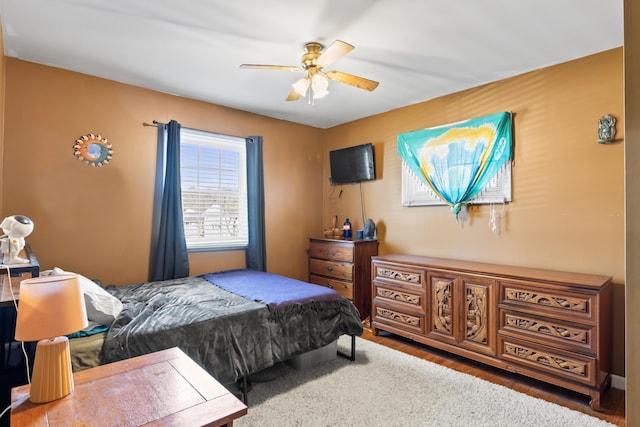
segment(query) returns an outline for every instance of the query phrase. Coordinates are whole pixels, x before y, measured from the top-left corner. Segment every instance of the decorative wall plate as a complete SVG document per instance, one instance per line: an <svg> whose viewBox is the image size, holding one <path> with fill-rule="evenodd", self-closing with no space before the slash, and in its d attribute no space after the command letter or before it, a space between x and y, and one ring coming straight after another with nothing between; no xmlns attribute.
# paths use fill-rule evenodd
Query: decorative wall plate
<svg viewBox="0 0 640 427"><path fill-rule="evenodd" d="M113 154L112 146L107 139L102 137L101 135L87 134L76 140L73 147L75 156L81 161L93 167L97 166L101 167L107 165L111 159Z"/></svg>

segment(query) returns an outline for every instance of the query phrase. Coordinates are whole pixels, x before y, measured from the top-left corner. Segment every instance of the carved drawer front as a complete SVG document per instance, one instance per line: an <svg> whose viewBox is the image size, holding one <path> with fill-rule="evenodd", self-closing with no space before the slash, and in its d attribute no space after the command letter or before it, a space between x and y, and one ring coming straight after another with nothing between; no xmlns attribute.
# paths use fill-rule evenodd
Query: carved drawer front
<svg viewBox="0 0 640 427"><path fill-rule="evenodd" d="M537 313L549 315L559 318L563 318L570 321L576 321L583 320L588 321L595 320L597 313L597 297L590 294L556 290L532 286L525 283L505 282L501 282L501 297L503 303L528 309L535 310Z"/></svg>
<svg viewBox="0 0 640 427"><path fill-rule="evenodd" d="M559 377L586 384L591 386L595 386L597 381L596 368L596 359L578 354L562 351L531 343L527 343L506 337L499 337L499 357L504 360L532 369ZM512 371L518 372L518 368L507 368Z"/></svg>
<svg viewBox="0 0 640 427"><path fill-rule="evenodd" d="M424 293L417 293L408 291L404 289L386 285L385 283L374 282L374 298L378 300L385 300L391 303L399 303L415 307L415 309L424 310L424 301L425 297Z"/></svg>
<svg viewBox="0 0 640 427"><path fill-rule="evenodd" d="M353 285L352 283L311 274L310 277L310 282L315 284L328 287L337 291L342 296L349 299L353 299Z"/></svg>
<svg viewBox="0 0 640 427"><path fill-rule="evenodd" d="M327 276L348 281L352 281L353 275L353 264L310 258L309 261L309 266L310 274L314 274Z"/></svg>
<svg viewBox="0 0 640 427"><path fill-rule="evenodd" d="M309 249L309 256L312 258L318 258L351 263L354 262L354 249L353 245L331 243L315 242L311 241Z"/></svg>
<svg viewBox="0 0 640 427"><path fill-rule="evenodd" d="M418 287L422 289L424 288L426 274L425 270L415 269L387 264L374 263L374 271L373 276L374 280L392 282L405 287Z"/></svg>
<svg viewBox="0 0 640 427"><path fill-rule="evenodd" d="M500 332L507 335L516 336L543 344L553 346L557 346L561 345L565 348L585 354L596 355L596 350L594 341L595 331L595 327L590 327L586 325L573 324L548 318L539 318L535 316L530 316L522 313L505 310L500 310L501 314L500 327Z"/></svg>
<svg viewBox="0 0 640 427"><path fill-rule="evenodd" d="M397 304L386 304L375 299L374 298L372 312L374 321L377 322L386 324L400 329L423 335L425 330L424 319L424 315L418 311L405 310Z"/></svg>

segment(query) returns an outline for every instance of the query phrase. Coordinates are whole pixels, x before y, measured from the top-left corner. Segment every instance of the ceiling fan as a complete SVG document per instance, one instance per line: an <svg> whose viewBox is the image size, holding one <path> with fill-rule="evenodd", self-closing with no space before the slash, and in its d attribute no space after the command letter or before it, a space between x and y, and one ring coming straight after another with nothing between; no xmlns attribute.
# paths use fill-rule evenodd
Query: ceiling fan
<svg viewBox="0 0 640 427"><path fill-rule="evenodd" d="M354 46L340 40L336 40L323 51L323 44L316 42L310 42L304 45L305 52L302 56L300 66L245 64L239 66L243 69L264 69L294 71L307 70L307 76L294 83L293 88L285 101L294 101L309 94L309 103L313 104L315 99L322 98L328 94L328 79L333 80L366 90L372 91L378 86L378 82L361 77L334 70L325 72L323 68L331 64L354 49Z"/></svg>

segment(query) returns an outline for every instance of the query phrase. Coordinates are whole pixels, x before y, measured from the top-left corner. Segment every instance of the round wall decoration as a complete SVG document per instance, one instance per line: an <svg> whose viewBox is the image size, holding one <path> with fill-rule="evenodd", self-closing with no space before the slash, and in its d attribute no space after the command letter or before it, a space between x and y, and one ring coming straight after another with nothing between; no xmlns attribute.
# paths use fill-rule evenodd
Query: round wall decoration
<svg viewBox="0 0 640 427"><path fill-rule="evenodd" d="M107 139L102 137L101 135L87 134L77 139L73 147L75 156L81 161L93 167L97 166L101 167L107 165L111 159L113 153L112 146Z"/></svg>

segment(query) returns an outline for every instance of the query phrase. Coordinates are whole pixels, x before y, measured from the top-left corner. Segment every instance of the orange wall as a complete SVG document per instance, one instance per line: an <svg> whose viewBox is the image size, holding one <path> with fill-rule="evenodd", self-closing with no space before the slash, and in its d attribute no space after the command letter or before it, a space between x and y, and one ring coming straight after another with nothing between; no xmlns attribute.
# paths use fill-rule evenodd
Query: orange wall
<svg viewBox="0 0 640 427"><path fill-rule="evenodd" d="M606 145L596 143L599 118L608 112L617 118L617 138L623 139L623 113L622 48L501 81L329 129L325 133L325 151L366 142L374 142L378 180L362 184L366 214L381 227L380 253L399 252L611 275L620 283L624 278L624 209L624 167L622 142ZM493 113L500 111L514 112L515 160L512 172L513 202L507 204L504 230L500 236L489 230L489 205L479 205L471 210L469 223L457 224L448 207L401 207L401 161L396 151L398 134ZM341 198L334 197L335 189L329 183L329 167L325 164L323 223L328 226L332 216L350 217L355 226L362 228L359 185L344 185Z"/></svg>
<svg viewBox="0 0 640 427"><path fill-rule="evenodd" d="M6 95L4 169L3 179L4 203L3 215L25 214L35 222L34 232L27 238L44 269L59 267L110 283L121 284L141 282L148 278L150 236L156 149L156 127L143 127L143 122L178 120L183 126L239 136L260 135L264 137L267 261L269 271L302 279L306 278L306 237L315 233L321 226L322 138L321 130L71 72L6 57ZM72 147L76 138L89 133L99 133L113 144L114 156L110 165L93 169L74 158ZM190 254L191 274L244 266L244 251Z"/></svg>
<svg viewBox="0 0 640 427"><path fill-rule="evenodd" d="M624 370L624 167L623 48L606 52L360 120L325 131L325 151L368 142L374 143L378 179L361 185L345 185L338 199L339 189L329 184L328 155L325 153L323 226L330 226L332 216L349 217L356 228L362 228L361 190L366 218L372 218L379 227L380 253L405 253L609 275L614 277L614 372L621 374ZM401 161L396 150L398 134L423 128L455 122L502 111L514 112L515 160L512 172L513 201L506 205L503 231L499 236L489 229L489 205L478 205L470 211L468 222L457 224L448 206L426 207L401 207ZM598 119L605 114L611 114L617 118L617 137L621 141L608 145L598 144Z"/></svg>
<svg viewBox="0 0 640 427"><path fill-rule="evenodd" d="M638 309L640 302L640 246L640 80L640 28L637 24L640 20L640 4L635 0L624 0L624 30L625 98L625 174L626 242L626 285L625 289L626 309L626 393L626 426L640 426L640 406L638 402L640 398L640 366L638 362L640 353L640 335L637 330L640 323L640 313Z"/></svg>
<svg viewBox="0 0 640 427"><path fill-rule="evenodd" d="M36 223L34 232L28 238L44 269L57 266L114 284L141 282L147 278L156 135L155 128L142 126L142 122L177 120L185 126L235 135L264 135L268 271L305 280L307 272L307 236L318 235L334 215L351 218L355 228L362 228L362 217L374 219L379 229L380 253L400 252L610 275L614 277L614 373L624 375L624 243L623 144L597 145L597 120L606 113L618 117L618 139L623 139L623 64L621 48L328 129L321 130L6 57L6 101L2 215L18 213L29 216ZM507 205L502 235L493 234L488 227L488 206L472 208L469 222L457 225L448 207L402 207L400 196L400 160L396 152L396 134L498 112L515 112L515 162L513 170L513 201ZM368 142L374 142L378 180L361 184L365 213L361 211L359 185L344 186L341 198L329 184L328 150ZM75 139L86 133L102 133L114 146L114 160L105 168L93 169L75 160L71 148ZM197 253L190 256L192 274L245 265L242 252Z"/></svg>

